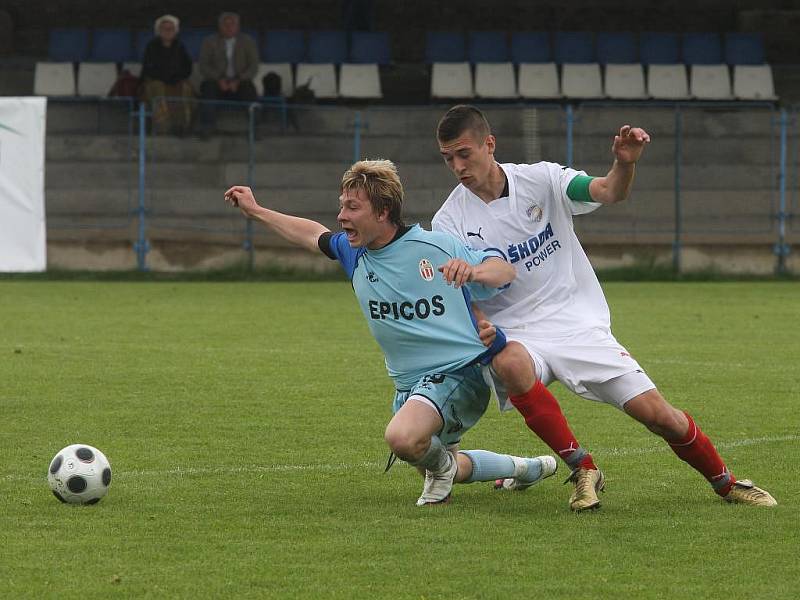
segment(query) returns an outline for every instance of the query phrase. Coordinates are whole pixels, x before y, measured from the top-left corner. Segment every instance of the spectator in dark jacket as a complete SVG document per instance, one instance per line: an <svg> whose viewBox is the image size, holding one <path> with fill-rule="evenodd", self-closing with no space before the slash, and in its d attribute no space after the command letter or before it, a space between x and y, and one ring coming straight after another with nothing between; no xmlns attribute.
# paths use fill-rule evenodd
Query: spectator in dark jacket
<svg viewBox="0 0 800 600"><path fill-rule="evenodd" d="M175 132L182 135L191 125L193 91L189 81L192 70L192 60L178 36L180 21L172 15L163 15L156 20L154 26L155 36L145 48L141 77L142 83L141 98L152 105L154 131L161 133Z"/></svg>

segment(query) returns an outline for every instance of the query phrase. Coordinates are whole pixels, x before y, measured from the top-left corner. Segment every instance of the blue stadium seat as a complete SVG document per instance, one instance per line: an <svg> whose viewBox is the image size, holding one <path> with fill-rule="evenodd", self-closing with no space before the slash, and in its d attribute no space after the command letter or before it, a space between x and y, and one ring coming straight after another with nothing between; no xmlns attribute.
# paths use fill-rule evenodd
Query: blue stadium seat
<svg viewBox="0 0 800 600"><path fill-rule="evenodd" d="M643 32L640 36L640 59L642 63L646 65L655 64L663 65L672 64L676 64L680 62L680 52L679 39L677 33L649 32Z"/></svg>
<svg viewBox="0 0 800 600"><path fill-rule="evenodd" d="M426 62L430 63L443 62L457 63L466 61L466 51L465 38L463 34L459 32L428 32L426 44Z"/></svg>
<svg viewBox="0 0 800 600"><path fill-rule="evenodd" d="M261 57L264 62L269 63L291 63L296 64L304 61L306 53L304 33L298 30L269 30L265 32L261 49Z"/></svg>
<svg viewBox="0 0 800 600"><path fill-rule="evenodd" d="M196 28L198 29L181 28L179 35L180 39L183 43L192 59L196 61L198 60L203 40L210 35L214 34L216 30L209 28Z"/></svg>
<svg viewBox="0 0 800 600"><path fill-rule="evenodd" d="M347 37L346 32L337 30L327 30L311 32L309 36L308 51L306 59L308 63L315 64L329 64L327 63L340 64L346 62L348 53L347 50Z"/></svg>
<svg viewBox="0 0 800 600"><path fill-rule="evenodd" d="M134 40L134 56L135 60L142 61L145 49L150 40L154 37L153 29L148 29L146 30L139 30L135 31L133 36Z"/></svg>
<svg viewBox="0 0 800 600"><path fill-rule="evenodd" d="M730 65L759 65L765 63L765 54L762 34L758 33L729 33L725 33L725 62Z"/></svg>
<svg viewBox="0 0 800 600"><path fill-rule="evenodd" d="M554 42L554 52L555 62L559 64L570 63L592 63L596 62L596 57L593 44L592 33L586 32L564 31L566 32L556 32Z"/></svg>
<svg viewBox="0 0 800 600"><path fill-rule="evenodd" d="M74 28L72 29L51 29L49 36L49 46L48 53L51 60L57 62L80 62L87 59L89 52L89 37L88 30L84 28Z"/></svg>
<svg viewBox="0 0 800 600"><path fill-rule="evenodd" d="M502 31L478 31L469 33L469 48L468 52L469 62L474 63L497 63L510 62L510 55L506 33Z"/></svg>
<svg viewBox="0 0 800 600"><path fill-rule="evenodd" d="M547 63L552 62L552 57L549 33L544 31L536 32L518 32L512 34L511 47L511 55L513 63Z"/></svg>
<svg viewBox="0 0 800 600"><path fill-rule="evenodd" d="M602 32L597 34L596 43L597 55L597 59L600 64L630 64L639 62L636 40L634 34L630 32L622 32L616 33Z"/></svg>
<svg viewBox="0 0 800 600"><path fill-rule="evenodd" d="M722 48L720 35L716 33L685 33L683 39L683 61L688 65L702 64L700 65L721 64L723 61Z"/></svg>
<svg viewBox="0 0 800 600"><path fill-rule="evenodd" d="M95 29L93 33L91 54L90 52L89 60L99 62L110 62L121 63L132 59L131 34L130 30L115 28L113 29Z"/></svg>
<svg viewBox="0 0 800 600"><path fill-rule="evenodd" d="M349 62L363 64L372 64L387 65L391 63L391 53L388 33L384 32L364 32L356 31L352 33Z"/></svg>

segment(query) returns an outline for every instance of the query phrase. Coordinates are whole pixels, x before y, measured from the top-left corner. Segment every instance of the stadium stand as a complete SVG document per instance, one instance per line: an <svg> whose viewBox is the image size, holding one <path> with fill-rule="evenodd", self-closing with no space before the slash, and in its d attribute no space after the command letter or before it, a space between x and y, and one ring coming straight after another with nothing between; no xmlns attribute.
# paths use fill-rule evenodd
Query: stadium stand
<svg viewBox="0 0 800 600"><path fill-rule="evenodd" d="M631 64L639 62L638 52L636 42L636 38L632 32L621 32L617 33L609 32L599 32L596 37L596 52L597 60L601 65L614 64Z"/></svg>
<svg viewBox="0 0 800 600"><path fill-rule="evenodd" d="M518 97L514 69L510 55L506 33L498 31L489 32L470 32L469 37L469 48L468 53L470 62L474 64L475 72L475 95L480 98L509 99Z"/></svg>
<svg viewBox="0 0 800 600"><path fill-rule="evenodd" d="M121 63L133 59L131 31L127 29L114 28L112 29L97 29L93 31L91 50L88 60L94 62L104 62Z"/></svg>
<svg viewBox="0 0 800 600"><path fill-rule="evenodd" d="M715 65L723 63L722 43L719 34L715 33L686 33L683 37L682 56L684 62L688 65Z"/></svg>
<svg viewBox="0 0 800 600"><path fill-rule="evenodd" d="M542 31L533 32L516 32L511 35L511 58L518 68L518 94L525 99L556 99L561 97L557 66L553 61L549 33Z"/></svg>
<svg viewBox="0 0 800 600"><path fill-rule="evenodd" d="M762 35L758 33L741 33L729 32L725 34L725 62L730 65L762 65L765 61L765 54Z"/></svg>
<svg viewBox="0 0 800 600"><path fill-rule="evenodd" d="M723 64L695 64L691 66L690 79L690 95L696 99L703 100L732 100L730 73L728 66Z"/></svg>
<svg viewBox="0 0 800 600"><path fill-rule="evenodd" d="M107 96L117 77L117 68L116 63L110 62L83 62L78 65L77 96Z"/></svg>
<svg viewBox="0 0 800 600"><path fill-rule="evenodd" d="M345 31L327 30L325 31L314 31L309 34L307 51L305 62L313 64L341 64L347 61L348 51L347 36Z"/></svg>
<svg viewBox="0 0 800 600"><path fill-rule="evenodd" d="M209 28L198 28L196 29L182 28L179 35L193 61L197 61L200 53L200 49L205 38L215 33L215 29Z"/></svg>
<svg viewBox="0 0 800 600"><path fill-rule="evenodd" d="M342 98L365 99L379 99L383 97L380 81L378 66L377 64L363 64L343 63L340 69L339 94Z"/></svg>
<svg viewBox="0 0 800 600"><path fill-rule="evenodd" d="M86 60L89 55L89 33L87 29L81 28L73 28L71 29L51 29L49 37L48 55L51 62L80 62Z"/></svg>
<svg viewBox="0 0 800 600"><path fill-rule="evenodd" d="M686 100L690 98L686 67L682 64L663 64L651 63L648 68L647 73L647 93L651 98L659 100Z"/></svg>
<svg viewBox="0 0 800 600"><path fill-rule="evenodd" d="M281 94L285 97L290 97L294 91L294 81L291 63L265 63L261 62L259 66L258 70L254 79L254 84L259 96L264 96L264 91L263 78L270 72L275 73L281 77Z"/></svg>
<svg viewBox="0 0 800 600"><path fill-rule="evenodd" d="M551 50L549 33L544 31L538 31L534 32L516 32L512 34L511 41L511 59L515 64L532 63L551 63L553 59Z"/></svg>
<svg viewBox="0 0 800 600"><path fill-rule="evenodd" d="M314 93L316 98L325 99L333 99L338 97L338 90L334 63L301 63L297 65L296 82L296 87L307 85Z"/></svg>
<svg viewBox="0 0 800 600"><path fill-rule="evenodd" d="M521 97L527 99L557 99L562 97L559 82L557 67L555 63L551 62L545 63L520 63L519 68L518 90Z"/></svg>
<svg viewBox="0 0 800 600"><path fill-rule="evenodd" d="M427 32L426 60L431 66L431 81L430 94L432 98L472 98L474 93L471 68L467 60L465 35L455 32Z"/></svg>
<svg viewBox="0 0 800 600"><path fill-rule="evenodd" d="M34 82L33 91L34 95L47 96L74 96L76 92L76 87L74 67L72 62L37 62L35 66Z"/></svg>
<svg viewBox="0 0 800 600"><path fill-rule="evenodd" d="M339 95L344 98L369 99L379 99L383 97L380 76L379 66L391 64L391 57L388 34L381 32L356 32L352 33L348 62L341 65L339 87Z"/></svg>
<svg viewBox="0 0 800 600"><path fill-rule="evenodd" d="M358 64L376 64L382 66L390 65L392 61L389 35L385 32L364 32L356 31L351 34L351 44L348 62Z"/></svg>
<svg viewBox="0 0 800 600"><path fill-rule="evenodd" d="M776 100L772 71L771 67L767 64L761 65L735 65L733 69L733 93L736 98L742 100L758 101L765 100Z"/></svg>
<svg viewBox="0 0 800 600"><path fill-rule="evenodd" d="M567 63L562 66L562 92L565 97L577 99L596 99L603 98L604 96L600 65L596 63Z"/></svg>
<svg viewBox="0 0 800 600"><path fill-rule="evenodd" d="M645 32L640 35L640 60L645 65L672 65L680 63L680 46L678 34L673 33L651 32Z"/></svg>
<svg viewBox="0 0 800 600"><path fill-rule="evenodd" d="M604 91L607 97L613 99L623 99L630 100L647 98L644 74L641 64L607 64L605 68Z"/></svg>
<svg viewBox="0 0 800 600"><path fill-rule="evenodd" d="M466 41L464 35L458 32L427 32L426 37L426 44L425 59L428 64L438 63L442 62L447 63L458 63L467 61L466 48Z"/></svg>
<svg viewBox="0 0 800 600"><path fill-rule="evenodd" d="M596 56L591 32L586 32L564 31L555 33L554 42L554 56L556 64L587 64L596 62Z"/></svg>
<svg viewBox="0 0 800 600"><path fill-rule="evenodd" d="M304 61L306 53L305 40L303 32L298 30L266 30L261 47L261 59L266 63L283 63L296 64Z"/></svg>

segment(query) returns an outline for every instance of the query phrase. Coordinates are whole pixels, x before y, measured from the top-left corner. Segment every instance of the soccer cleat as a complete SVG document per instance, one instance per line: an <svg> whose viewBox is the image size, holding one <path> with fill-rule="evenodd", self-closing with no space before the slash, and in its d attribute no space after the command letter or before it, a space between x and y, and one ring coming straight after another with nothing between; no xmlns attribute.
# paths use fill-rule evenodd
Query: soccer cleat
<svg viewBox="0 0 800 600"><path fill-rule="evenodd" d="M416 502L416 506L423 506L449 503L451 492L458 467L457 461L453 455L448 452L449 464L443 473L436 474L426 470L425 482L422 494Z"/></svg>
<svg viewBox="0 0 800 600"><path fill-rule="evenodd" d="M728 503L744 504L754 506L776 506L777 502L771 494L764 490L754 485L752 481L748 480L739 480L734 483L729 492L724 498Z"/></svg>
<svg viewBox="0 0 800 600"><path fill-rule="evenodd" d="M497 479L494 484L495 489L501 490L523 491L534 485L540 481L553 475L556 473L558 465L554 457L547 455L531 459L512 456L515 467L514 477L502 479ZM538 460L541 465L540 476L532 480L527 480L520 476L528 471L528 460Z"/></svg>
<svg viewBox="0 0 800 600"><path fill-rule="evenodd" d="M579 467L573 471L564 483L570 482L574 484L575 488L574 492L570 496L569 504L572 511L578 512L591 509L596 509L600 507L600 501L596 493L604 489L605 481L603 473L598 469L585 469Z"/></svg>

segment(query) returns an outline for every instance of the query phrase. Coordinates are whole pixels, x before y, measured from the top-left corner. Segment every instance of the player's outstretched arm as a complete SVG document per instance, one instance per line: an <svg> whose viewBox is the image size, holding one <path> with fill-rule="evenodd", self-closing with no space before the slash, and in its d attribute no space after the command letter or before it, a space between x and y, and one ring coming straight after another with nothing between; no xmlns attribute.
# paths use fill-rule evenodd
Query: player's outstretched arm
<svg viewBox="0 0 800 600"><path fill-rule="evenodd" d="M615 159L610 171L605 177L599 177L592 180L589 186L589 192L592 200L605 204L611 204L623 201L629 197L635 173L635 165L641 156L645 145L650 142L650 137L645 130L625 125L620 129L619 134L615 136L612 149Z"/></svg>
<svg viewBox="0 0 800 600"><path fill-rule="evenodd" d="M319 251L318 240L321 235L329 230L323 225L312 220L285 214L262 207L257 203L251 188L244 186L234 186L225 192L225 201L232 206L238 207L244 216L258 221L291 243L311 251Z"/></svg>
<svg viewBox="0 0 800 600"><path fill-rule="evenodd" d="M437 269L442 273L445 280L457 288L467 283L472 282L478 283L490 288L500 288L513 281L516 275L516 269L508 262L500 258L491 257L474 266L461 258L452 258Z"/></svg>

